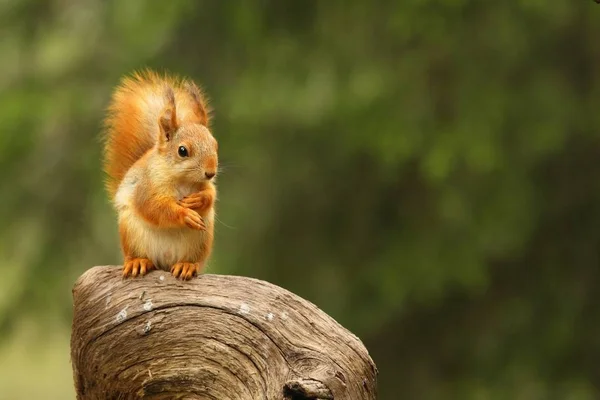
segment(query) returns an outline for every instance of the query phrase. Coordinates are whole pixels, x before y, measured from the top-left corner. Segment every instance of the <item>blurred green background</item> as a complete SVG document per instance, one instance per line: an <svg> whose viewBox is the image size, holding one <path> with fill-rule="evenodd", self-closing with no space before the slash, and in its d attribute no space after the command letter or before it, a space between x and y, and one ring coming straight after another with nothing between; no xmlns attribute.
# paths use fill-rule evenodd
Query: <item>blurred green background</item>
<svg viewBox="0 0 600 400"><path fill-rule="evenodd" d="M200 1L2 0L0 8L0 399L73 399L69 346L72 284L81 273L95 265L121 263L115 217L102 185L100 131L110 93L122 75L146 66L191 77L205 88L215 109L213 131L219 140L222 167L216 249L208 272L244 275L268 280L311 300L362 339L379 368L379 399L600 399L600 303L597 291L600 280L600 6L591 1L554 0L478 1L471 0L345 1Z"/></svg>

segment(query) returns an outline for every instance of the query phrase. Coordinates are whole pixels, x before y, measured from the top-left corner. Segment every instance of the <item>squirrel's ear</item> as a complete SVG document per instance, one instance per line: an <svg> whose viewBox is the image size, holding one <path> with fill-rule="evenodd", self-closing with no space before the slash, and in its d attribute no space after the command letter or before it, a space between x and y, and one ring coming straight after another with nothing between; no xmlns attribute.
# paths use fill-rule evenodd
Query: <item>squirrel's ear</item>
<svg viewBox="0 0 600 400"><path fill-rule="evenodd" d="M206 99L202 92L194 82L187 80L184 85L185 89L191 96L194 103L194 112L198 119L201 124L207 127L209 126L210 112L207 103Z"/></svg>
<svg viewBox="0 0 600 400"><path fill-rule="evenodd" d="M159 128L160 126L159 141L162 142L167 142L172 139L173 136L177 130L176 111L174 93L172 88L168 87L165 94L166 100L166 105L159 119Z"/></svg>

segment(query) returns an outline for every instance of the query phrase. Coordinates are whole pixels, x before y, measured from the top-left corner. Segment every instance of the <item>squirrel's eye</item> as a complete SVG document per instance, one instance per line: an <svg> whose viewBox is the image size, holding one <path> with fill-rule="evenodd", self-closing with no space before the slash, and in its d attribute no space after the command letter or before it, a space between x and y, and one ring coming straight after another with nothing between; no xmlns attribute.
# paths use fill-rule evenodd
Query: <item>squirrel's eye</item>
<svg viewBox="0 0 600 400"><path fill-rule="evenodd" d="M179 146L178 151L179 156L182 157L186 157L188 156L188 152L186 148L183 146Z"/></svg>

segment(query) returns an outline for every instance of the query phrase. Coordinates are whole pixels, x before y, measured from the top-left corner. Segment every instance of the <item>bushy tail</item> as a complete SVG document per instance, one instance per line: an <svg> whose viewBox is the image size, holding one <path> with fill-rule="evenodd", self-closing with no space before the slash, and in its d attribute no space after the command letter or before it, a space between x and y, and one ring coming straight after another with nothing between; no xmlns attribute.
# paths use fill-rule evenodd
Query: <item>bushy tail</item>
<svg viewBox="0 0 600 400"><path fill-rule="evenodd" d="M104 150L104 170L106 174L106 189L113 200L120 183L131 166L156 144L158 131L157 120L166 103L163 95L165 87L170 81L149 70L144 70L123 78L113 94L105 121Z"/></svg>

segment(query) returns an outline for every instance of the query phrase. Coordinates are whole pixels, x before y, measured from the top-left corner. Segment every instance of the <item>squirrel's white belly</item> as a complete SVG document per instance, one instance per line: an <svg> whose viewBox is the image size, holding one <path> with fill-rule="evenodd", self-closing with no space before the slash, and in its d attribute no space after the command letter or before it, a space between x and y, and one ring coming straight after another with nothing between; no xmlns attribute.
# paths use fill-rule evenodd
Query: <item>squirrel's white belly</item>
<svg viewBox="0 0 600 400"><path fill-rule="evenodd" d="M157 228L149 224L131 210L122 210L120 217L128 219L127 228L128 242L132 251L136 256L150 259L156 267L163 269L169 270L172 265L179 262L197 262L201 259L205 232L201 231L196 231L186 227L165 229Z"/></svg>

